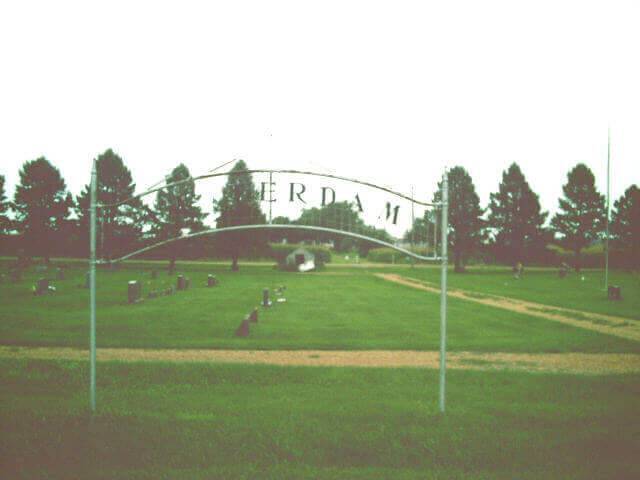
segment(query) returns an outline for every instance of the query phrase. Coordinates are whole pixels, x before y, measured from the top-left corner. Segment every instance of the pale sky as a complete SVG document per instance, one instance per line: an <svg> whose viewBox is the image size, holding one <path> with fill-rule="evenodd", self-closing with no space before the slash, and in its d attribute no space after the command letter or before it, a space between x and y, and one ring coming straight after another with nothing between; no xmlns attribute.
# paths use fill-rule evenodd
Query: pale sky
<svg viewBox="0 0 640 480"><path fill-rule="evenodd" d="M22 162L44 155L59 168L74 196L89 180L91 159L110 146L124 158L140 188L154 183L182 161L195 176L233 158L243 158L251 168L307 168L333 172L391 186L429 200L444 166L463 165L471 173L484 208L510 162L518 162L545 210L555 210L568 169L582 161L595 171L600 192L606 192L607 126L612 132L612 204L631 183L640 183L640 79L638 56L640 41L640 2L599 1L475 2L336 1L311 2L299 1L168 2L10 1L0 3L0 174L6 175L11 198ZM198 191L208 200L213 192L202 183Z"/></svg>

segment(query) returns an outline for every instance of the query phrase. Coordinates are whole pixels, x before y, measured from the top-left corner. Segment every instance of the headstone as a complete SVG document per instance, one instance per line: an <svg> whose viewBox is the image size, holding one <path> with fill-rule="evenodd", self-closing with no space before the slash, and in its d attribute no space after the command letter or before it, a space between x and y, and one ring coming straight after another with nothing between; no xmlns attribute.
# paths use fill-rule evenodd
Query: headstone
<svg viewBox="0 0 640 480"><path fill-rule="evenodd" d="M56 270L56 280L60 280L58 281L64 280L65 276L64 271L64 269L59 267Z"/></svg>
<svg viewBox="0 0 640 480"><path fill-rule="evenodd" d="M139 302L141 298L141 286L140 282L134 280L128 282L128 303L131 304Z"/></svg>
<svg viewBox="0 0 640 480"><path fill-rule="evenodd" d="M616 285L612 285L608 286L608 299L611 300L615 300L617 301L622 300L621 291L621 287Z"/></svg>
<svg viewBox="0 0 640 480"><path fill-rule="evenodd" d="M47 278L39 278L36 283L35 289L34 290L34 294L38 296L48 293L49 289L49 279Z"/></svg>
<svg viewBox="0 0 640 480"><path fill-rule="evenodd" d="M254 308L250 314L249 316L249 320L254 323L257 323L258 321L258 309L256 308Z"/></svg>
<svg viewBox="0 0 640 480"><path fill-rule="evenodd" d="M264 289L263 290L263 295L262 306L265 307L269 307L271 306L271 302L269 298L269 290L270 289L266 288Z"/></svg>
<svg viewBox="0 0 640 480"><path fill-rule="evenodd" d="M174 293L174 287L172 286L165 289L164 294L167 295L173 295Z"/></svg>
<svg viewBox="0 0 640 480"><path fill-rule="evenodd" d="M15 269L10 271L10 278L13 283L21 282L22 278L22 270L21 270L17 268Z"/></svg>
<svg viewBox="0 0 640 480"><path fill-rule="evenodd" d="M241 323L235 333L235 336L240 337L247 337L249 334L249 322L248 318L245 318Z"/></svg>
<svg viewBox="0 0 640 480"><path fill-rule="evenodd" d="M183 290L187 287L185 286L186 284L185 278L183 275L179 275L177 276L177 280L176 289L179 291Z"/></svg>
<svg viewBox="0 0 640 480"><path fill-rule="evenodd" d="M213 275L209 274L207 278L207 287L213 287L217 285L217 278Z"/></svg>

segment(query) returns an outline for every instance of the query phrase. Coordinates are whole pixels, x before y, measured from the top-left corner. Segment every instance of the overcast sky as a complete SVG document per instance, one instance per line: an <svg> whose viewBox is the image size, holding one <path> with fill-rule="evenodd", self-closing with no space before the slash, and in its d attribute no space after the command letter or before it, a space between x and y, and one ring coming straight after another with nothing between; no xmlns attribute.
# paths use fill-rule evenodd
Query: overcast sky
<svg viewBox="0 0 640 480"><path fill-rule="evenodd" d="M638 47L640 43L640 2L599 1L473 2L336 1L301 1L165 2L57 2L9 1L0 3L0 174L6 175L10 197L23 162L44 155L59 168L74 195L88 182L91 159L110 146L125 159L139 187L153 184L181 161L196 175L234 158L242 158L253 168L313 168L382 183L429 198L444 166L465 165L473 179L484 207L510 162L518 162L545 209L554 211L569 168L582 161L594 170L600 190L606 192L607 126L612 130L612 199L618 198L631 183L640 183L640 82ZM199 192L210 197L203 183Z"/></svg>

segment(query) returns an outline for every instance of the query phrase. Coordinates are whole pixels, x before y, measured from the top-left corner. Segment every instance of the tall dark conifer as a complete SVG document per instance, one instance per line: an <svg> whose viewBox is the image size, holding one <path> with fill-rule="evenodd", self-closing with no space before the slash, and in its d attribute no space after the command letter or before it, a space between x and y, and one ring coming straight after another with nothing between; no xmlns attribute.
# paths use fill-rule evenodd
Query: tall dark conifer
<svg viewBox="0 0 640 480"><path fill-rule="evenodd" d="M138 246L141 235L143 222L146 217L141 199L134 199L124 204L114 207L100 208L97 213L98 241L98 254L107 260L134 250ZM98 178L97 193L97 200L99 204L110 205L129 199L135 194L135 187L130 170L126 167L121 157L109 149L97 157L97 174ZM86 185L84 189L77 198L79 223L83 244L87 244L89 225L90 186Z"/></svg>
<svg viewBox="0 0 640 480"><path fill-rule="evenodd" d="M475 187L471 178L467 171L462 166L457 166L448 171L449 197L448 213L449 231L449 244L452 250L455 268L455 272L464 272L467 259L478 247L482 238L483 222L481 218L483 211L480 207L479 198L475 191ZM434 201L439 202L442 197L442 182L438 182L438 191L434 194Z"/></svg>
<svg viewBox="0 0 640 480"><path fill-rule="evenodd" d="M498 260L506 261L514 265L519 262L524 262L532 258L536 252L544 248L546 236L543 226L549 212L541 212L538 195L533 192L526 180L519 166L514 162L502 175L502 179L498 191L490 195L488 222L493 234Z"/></svg>
<svg viewBox="0 0 640 480"><path fill-rule="evenodd" d="M631 185L620 198L614 204L611 227L611 232L614 238L614 244L619 248L623 249L628 258L630 266L636 268L640 268L640 190L637 185Z"/></svg>
<svg viewBox="0 0 640 480"><path fill-rule="evenodd" d="M10 205L6 197L5 192L5 177L2 175L0 175L0 235L4 235L8 233L11 228L11 223L7 215Z"/></svg>
<svg viewBox="0 0 640 480"><path fill-rule="evenodd" d="M58 244L63 240L61 235L68 221L69 210L73 205L73 200L71 194L67 192L65 182L62 177L59 170L43 157L34 160L27 161L19 171L20 181L16 189L14 199L14 208L16 215L16 225L19 233L23 235L25 249L32 255L42 256L48 264L53 246Z"/></svg>
<svg viewBox="0 0 640 480"><path fill-rule="evenodd" d="M261 210L256 189L246 164L243 160L239 160L233 167L222 192L220 200L213 199L213 211L218 214L216 221L217 228L222 228L235 226L266 223L266 218ZM220 234L216 237L216 246L222 253L231 257L232 261L232 270L238 270L238 259L241 254L252 252L266 242L266 236L255 232L239 231L241 232L228 232Z"/></svg>
<svg viewBox="0 0 640 480"><path fill-rule="evenodd" d="M575 268L579 271L581 266L580 255L583 249L601 237L604 230L605 212L605 199L597 190L595 186L595 177L589 168L583 164L578 164L568 173L567 182L563 187L564 198L559 198L559 210L552 220L552 226L560 236L561 245L575 253Z"/></svg>
<svg viewBox="0 0 640 480"><path fill-rule="evenodd" d="M203 221L206 215L197 204L201 197L195 193L195 184L188 169L184 164L179 164L166 178L167 185L178 181L180 183L158 191L154 207L155 221L152 227L152 232L157 241L180 237L184 230L193 233L204 229ZM179 247L178 242L172 242L169 247L170 259L169 272L174 271L177 252Z"/></svg>

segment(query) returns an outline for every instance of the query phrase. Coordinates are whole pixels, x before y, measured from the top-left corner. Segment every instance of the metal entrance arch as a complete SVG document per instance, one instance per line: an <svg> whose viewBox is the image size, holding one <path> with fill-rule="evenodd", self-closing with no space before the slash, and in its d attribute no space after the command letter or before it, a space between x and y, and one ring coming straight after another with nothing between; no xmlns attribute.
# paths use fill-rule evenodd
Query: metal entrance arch
<svg viewBox="0 0 640 480"><path fill-rule="evenodd" d="M439 386L439 411L445 413L446 383L446 343L447 297L448 196L448 177L446 169L442 177L442 200L436 203L424 202L382 186L356 179L330 174L296 170L273 170L269 169L247 170L236 172L231 171L219 173L213 172L160 186L155 186L141 193L123 201L111 204L97 204L97 162L94 158L91 175L90 192L90 233L89 237L90 247L90 282L90 407L92 414L96 412L96 264L101 263L118 263L157 247L185 239L234 231L269 230L296 230L332 233L366 241L393 249L409 257L423 261L441 261L441 267ZM268 173L270 177L274 173L316 176L335 179L376 189L404 199L418 205L439 207L441 212L441 248L440 255L436 256L436 247L434 243L434 256L424 256L388 242L349 231L319 226L288 224L290 225L266 224L242 225L211 229L169 239L129 253L119 258L105 262L96 260L96 225L98 209L112 208L125 204L131 200L141 198L163 189L178 185L190 181L196 181L209 178L253 173Z"/></svg>

